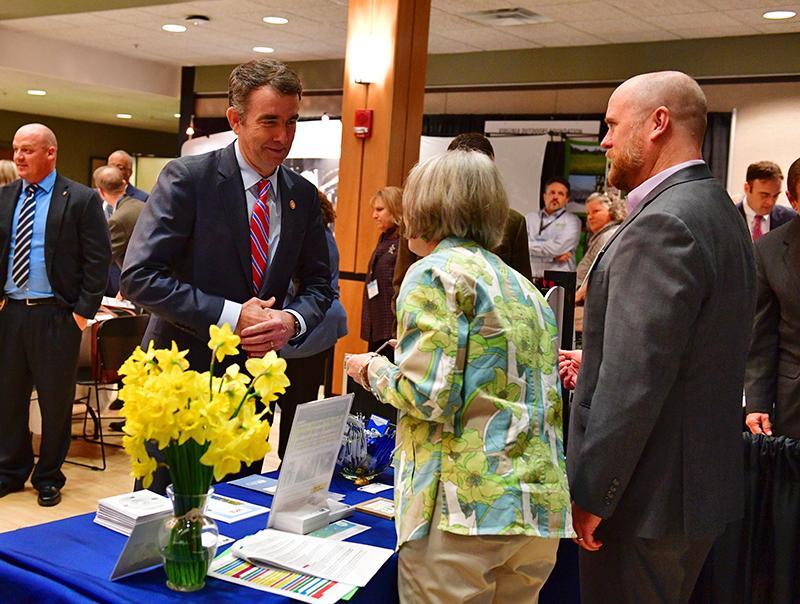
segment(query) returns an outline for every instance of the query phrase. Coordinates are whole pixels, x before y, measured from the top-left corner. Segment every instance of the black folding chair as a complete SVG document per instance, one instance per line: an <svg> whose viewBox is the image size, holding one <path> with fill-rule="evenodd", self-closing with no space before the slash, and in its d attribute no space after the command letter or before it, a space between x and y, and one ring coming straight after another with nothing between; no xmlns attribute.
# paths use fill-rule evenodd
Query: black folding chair
<svg viewBox="0 0 800 604"><path fill-rule="evenodd" d="M76 384L88 387L87 394L74 401L85 405L82 436L85 441L101 445L102 466L67 460L67 462L101 471L107 468L105 446L121 446L106 442L103 431L103 419L100 398L100 391L113 391L120 385L121 379L118 373L119 368L141 342L149 319L149 315L130 315L114 317L103 321L95 328L94 336L92 366L79 368ZM90 416L93 429L91 434L87 431ZM94 407L92 403L92 393L94 393Z"/></svg>

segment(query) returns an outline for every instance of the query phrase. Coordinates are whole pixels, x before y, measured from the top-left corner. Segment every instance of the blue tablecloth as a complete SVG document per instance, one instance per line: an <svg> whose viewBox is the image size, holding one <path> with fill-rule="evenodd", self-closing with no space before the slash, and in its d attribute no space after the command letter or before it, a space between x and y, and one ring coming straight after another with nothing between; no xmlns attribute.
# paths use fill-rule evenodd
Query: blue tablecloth
<svg viewBox="0 0 800 604"><path fill-rule="evenodd" d="M178 594L166 588L163 568L158 568L113 582L108 579L127 538L93 523L93 513L0 534L0 602L45 602L49 603L102 602L148 604L156 602L289 602L286 598L208 577L204 590L190 594ZM351 603L397 603L397 558L395 553L366 587L359 589ZM372 528L354 537L352 541L394 549L396 541L394 522L356 511L349 519ZM263 515L231 524L218 522L221 534L237 539L265 528L267 515ZM214 486L217 493L270 507L272 497L227 483ZM374 495L357 491L349 481L334 476L331 491L345 494L344 502L352 504L371 499ZM391 498L391 490L380 494Z"/></svg>

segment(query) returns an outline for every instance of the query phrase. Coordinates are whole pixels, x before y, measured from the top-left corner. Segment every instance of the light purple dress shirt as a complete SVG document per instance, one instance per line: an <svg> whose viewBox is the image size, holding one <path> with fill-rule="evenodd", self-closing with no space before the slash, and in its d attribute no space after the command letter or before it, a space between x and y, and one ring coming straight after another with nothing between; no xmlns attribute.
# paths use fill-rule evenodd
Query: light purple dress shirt
<svg viewBox="0 0 800 604"><path fill-rule="evenodd" d="M704 160L700 159L696 159L680 163L663 170L651 177L629 192L627 197L626 204L629 216L637 208L649 193L670 176L683 169L690 166L704 164Z"/></svg>

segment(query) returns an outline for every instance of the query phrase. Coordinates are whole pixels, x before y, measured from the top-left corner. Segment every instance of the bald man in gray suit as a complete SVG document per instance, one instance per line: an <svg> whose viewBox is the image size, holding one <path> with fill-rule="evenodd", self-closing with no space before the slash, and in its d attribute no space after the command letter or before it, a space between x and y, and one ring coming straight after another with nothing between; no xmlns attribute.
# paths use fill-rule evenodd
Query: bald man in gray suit
<svg viewBox="0 0 800 604"><path fill-rule="evenodd" d="M698 84L680 71L639 75L624 82L610 97L605 119L610 128L602 143L611 162L609 182L628 193L629 216L599 254L589 275L584 324L584 348L571 417L567 461L573 504L573 523L580 546L581 598L583 603L686 603L713 541L743 510L743 474L741 444L741 396L755 295L752 244L739 213L700 157L706 122L706 100Z"/></svg>

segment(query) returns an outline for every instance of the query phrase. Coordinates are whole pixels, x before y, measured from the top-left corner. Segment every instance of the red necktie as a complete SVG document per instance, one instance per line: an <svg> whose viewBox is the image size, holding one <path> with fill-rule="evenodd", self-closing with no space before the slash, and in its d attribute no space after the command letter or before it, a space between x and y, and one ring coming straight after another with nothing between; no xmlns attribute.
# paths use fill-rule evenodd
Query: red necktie
<svg viewBox="0 0 800 604"><path fill-rule="evenodd" d="M258 198L253 211L250 222L251 261L254 293L258 294L262 286L268 261L268 246L270 226L270 213L267 205L270 187L270 181L262 178L258 183Z"/></svg>
<svg viewBox="0 0 800 604"><path fill-rule="evenodd" d="M762 225L763 217L760 215L755 215L753 228L752 235L752 239L755 243L763 234L762 229Z"/></svg>

